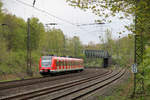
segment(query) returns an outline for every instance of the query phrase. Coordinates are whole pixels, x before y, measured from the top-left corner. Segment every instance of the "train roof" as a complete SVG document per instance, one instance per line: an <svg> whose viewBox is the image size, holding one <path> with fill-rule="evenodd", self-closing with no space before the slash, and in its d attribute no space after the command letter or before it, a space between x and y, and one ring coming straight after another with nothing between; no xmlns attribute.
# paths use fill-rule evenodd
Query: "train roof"
<svg viewBox="0 0 150 100"><path fill-rule="evenodd" d="M78 60L79 61L84 59L74 58L62 57L53 57L54 59L65 60Z"/></svg>
<svg viewBox="0 0 150 100"><path fill-rule="evenodd" d="M50 56L41 56L41 58L52 58L62 60L74 60L81 61L82 60L83 62L83 59L78 58L74 58L64 57Z"/></svg>

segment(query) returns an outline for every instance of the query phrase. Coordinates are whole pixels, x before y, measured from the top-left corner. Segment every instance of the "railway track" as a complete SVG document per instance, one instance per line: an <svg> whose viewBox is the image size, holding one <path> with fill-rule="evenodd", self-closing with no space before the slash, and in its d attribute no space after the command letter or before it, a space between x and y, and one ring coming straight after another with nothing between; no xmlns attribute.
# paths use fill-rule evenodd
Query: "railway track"
<svg viewBox="0 0 150 100"><path fill-rule="evenodd" d="M30 98L34 96L34 97L39 95L36 94L39 94L39 91L41 96L41 92L43 94L44 92L44 94L48 92L50 91L48 90L52 91L56 89L57 88L65 88L66 85L67 87L71 85L73 85L73 82L75 85L74 81L75 82L77 83L78 81L78 85L80 81L87 81L85 80L93 78L98 75L100 76L104 76L102 75L110 73L110 71L106 71L102 73L97 73L93 75L90 75L90 78L88 75L88 78L84 78L86 77L82 78L78 79L78 80L66 82L65 83L57 84L53 86L49 87L45 87L41 89L29 91L17 94L14 94L10 96L5 96L1 98L0 99L4 100L13 99L17 100L22 99L24 99L25 100Z"/></svg>
<svg viewBox="0 0 150 100"><path fill-rule="evenodd" d="M43 77L28 79L22 80L18 80L7 82L0 82L0 90L8 89L20 87L29 85L38 84L38 83L51 81L63 79L67 78L74 77L81 75L85 75L88 73L86 72L84 73L80 74L82 73L72 73L58 76L48 77ZM89 72L88 74L90 74Z"/></svg>
<svg viewBox="0 0 150 100"><path fill-rule="evenodd" d="M79 99L95 91L112 83L112 82L117 80L123 76L125 72L125 70L122 70L118 71L110 71L106 73L92 76L93 77L84 78L77 80L67 82L63 83L48 87L36 90L26 92L17 94L15 95L4 97L0 99L5 100L9 100L7 99L16 100L24 99L22 100L33 99L40 99L45 100L46 98L50 98L47 100L74 100Z"/></svg>
<svg viewBox="0 0 150 100"><path fill-rule="evenodd" d="M58 95L56 97L52 96L51 99L52 100L75 100L80 99L89 94L99 89L104 87L105 86L109 85L110 84L114 81L120 78L124 73L124 71L118 71L120 72L109 74L107 77L103 78L101 76L101 80L97 79L93 81L89 82L87 83L89 84L84 84L80 85L80 88L69 89L72 90L67 93L67 91L64 92L64 94Z"/></svg>

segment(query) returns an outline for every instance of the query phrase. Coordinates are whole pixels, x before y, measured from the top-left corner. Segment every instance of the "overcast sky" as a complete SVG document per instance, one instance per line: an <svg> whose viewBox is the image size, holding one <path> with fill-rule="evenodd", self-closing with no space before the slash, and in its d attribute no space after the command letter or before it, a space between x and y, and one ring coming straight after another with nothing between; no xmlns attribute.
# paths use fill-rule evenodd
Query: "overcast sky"
<svg viewBox="0 0 150 100"><path fill-rule="evenodd" d="M69 37L73 37L74 35L79 36L82 43L87 44L88 44L88 42L92 41L95 43L100 43L99 36L103 37L105 36L104 32L107 28L111 30L112 31L112 35L114 39L117 39L119 35L117 33L123 30L125 30L123 26L126 24L128 24L131 22L128 20L122 20L122 21L116 18L117 17L112 18L112 23L110 24L107 23L103 25L98 25L86 26L78 27L71 24L83 24L94 23L94 21L99 19L100 18L89 11L83 11L78 8L74 8L68 5L65 1L66 0L36 0L36 2L35 7L43 10L47 12L53 16L48 15L45 13L38 11L34 8L33 7L29 7L18 2L16 1L18 0L0 0L2 1L4 5L3 6L4 9L7 9L8 13L14 14L26 20L30 17L38 17L43 24L51 23L53 22L59 24L54 28L59 28L63 31L65 35ZM22 1L30 5L32 5L33 1L34 0L19 0L17 1ZM122 34L121 37L126 36L127 36L128 32L126 32ZM54 27L55 26L51 26L50 28ZM59 20L62 19L66 21Z"/></svg>

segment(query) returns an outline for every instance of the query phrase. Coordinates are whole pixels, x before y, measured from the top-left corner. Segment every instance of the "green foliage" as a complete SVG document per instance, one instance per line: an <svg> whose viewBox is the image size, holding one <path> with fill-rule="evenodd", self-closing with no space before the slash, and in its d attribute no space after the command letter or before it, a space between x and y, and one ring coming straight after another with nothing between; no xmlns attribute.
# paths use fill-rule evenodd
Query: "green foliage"
<svg viewBox="0 0 150 100"><path fill-rule="evenodd" d="M144 79L145 83L145 85L146 93L149 94L150 92L149 93L150 85L150 74L149 76L150 70L150 58L149 60L150 56L150 47L148 46L147 45L145 52L143 63L141 63L141 65L139 67L138 71L144 71L144 77L140 75L137 77Z"/></svg>
<svg viewBox="0 0 150 100"><path fill-rule="evenodd" d="M120 38L117 40L113 40L112 38L112 34L110 30L106 30L106 43L101 44L101 48L108 51L112 57L113 64L118 64L123 67L131 66L133 64L134 46L134 39L133 35L130 35L130 37L126 37Z"/></svg>
<svg viewBox="0 0 150 100"><path fill-rule="evenodd" d="M120 0L89 0L91 1L87 0L65 0L69 3L68 4L74 7L78 7L82 9L83 10L89 9L90 10L96 15L102 17L99 19L103 21L107 20L104 18L108 18L110 16L114 16L120 12L123 12L124 14L124 16L120 16L120 18L129 17L129 14L134 14L132 13L136 10L134 9L135 7L135 0L122 0L124 1Z"/></svg>
<svg viewBox="0 0 150 100"><path fill-rule="evenodd" d="M44 27L42 23L40 23L38 18L33 17L32 19L31 17L30 23L30 27L31 31L30 29L31 39L31 46L32 50L35 50L39 48L39 43L43 41L40 41L41 38L44 33L45 32Z"/></svg>
<svg viewBox="0 0 150 100"><path fill-rule="evenodd" d="M119 17L121 19L127 18L127 19L132 17L134 23L128 26L125 26L125 28L126 28L132 32L132 33L137 34L143 34L144 36L144 42L149 42L150 34L149 35L150 30L149 25L150 27L150 19L149 21L150 15L150 8L149 3L150 5L150 0L89 0L66 0L70 6L78 7L84 10L87 9L92 10L92 11L95 15L100 16L99 21L102 22L106 21L110 22L107 18L107 17L112 16L118 16L118 13L122 13L124 14L120 14ZM136 24L136 25L134 24L135 22Z"/></svg>
<svg viewBox="0 0 150 100"><path fill-rule="evenodd" d="M42 52L44 53L58 55L58 53L60 57L61 56L63 55L59 54L61 50L62 51L64 48L64 43L65 37L63 33L60 29L51 29L53 30L49 30L42 35L44 36L43 39L41 41L42 44L40 45L41 47Z"/></svg>
<svg viewBox="0 0 150 100"><path fill-rule="evenodd" d="M17 18L17 17L10 14L5 14L3 19L2 22L3 23L7 25L3 26L2 27L2 34L1 34L6 41L7 41L8 49L11 50L11 49L15 51L16 50L20 49L23 50L25 46L24 46L26 42L25 42L24 38L25 40L26 34L26 24L23 19L19 18ZM17 44L20 43L20 45Z"/></svg>
<svg viewBox="0 0 150 100"><path fill-rule="evenodd" d="M1 9L3 5L1 1L0 2L0 14L2 14L2 9Z"/></svg>
<svg viewBox="0 0 150 100"><path fill-rule="evenodd" d="M64 34L60 29L56 29L54 28L49 30L44 28L44 25L40 22L38 18L34 17L30 19L30 26L31 40L32 60L32 67L34 71L34 72L38 72L38 65L39 57L42 55L53 54L59 56L68 56L84 58L85 60L85 56L82 53L83 48L86 49L92 49L97 50L102 49L106 49L113 55L113 59L114 61L118 61L123 65L128 62L132 60L131 59L129 60L130 56L134 55L131 52L131 51L133 47L132 43L133 41L132 36L131 34L131 39L127 38L128 37L118 40L113 40L111 36L111 33L108 29L106 33L107 39L105 40L107 41L102 44L95 44L91 42L87 45L83 45L80 40L79 37L75 36L71 38L66 37ZM11 73L26 72L26 61L27 31L27 23L23 19L10 14L5 14L7 13L1 12L1 6L2 4L0 2L0 23L3 23L7 25L3 26L0 26L0 53L1 51L0 60L0 72L3 73ZM80 4L80 0L78 3L79 7L83 9L91 8L95 13L102 11L96 8L99 6L99 4L93 5L93 6L88 5L88 3L84 4ZM102 64L102 60L97 59L86 64L89 65L100 65ZM124 60L118 60L117 56L118 44L119 42L120 44L120 57ZM113 6L113 12L117 12L118 11L117 7ZM104 8L108 8L107 5L103 5ZM71 2L74 3L77 1L75 0ZM100 20L97 21L100 22ZM105 15L108 16L110 15Z"/></svg>
<svg viewBox="0 0 150 100"><path fill-rule="evenodd" d="M0 59L0 74L11 74L26 73L27 52L27 25L28 23L23 20L23 19L11 14L7 14L3 12L2 11L1 6L2 8L2 4L0 1L0 54L1 52ZM32 17L30 20L30 34L31 42L30 40L31 46L31 61L33 73L34 74L40 73L38 71L38 65L40 56L45 55L52 54L58 56L67 56L80 57L84 58L84 56L82 53L82 48L83 46L79 38L80 37L67 38L62 31L63 30L52 28L54 29L47 30L49 29L45 29L44 25L40 22L38 18Z"/></svg>
<svg viewBox="0 0 150 100"><path fill-rule="evenodd" d="M103 65L102 66L103 62L103 59L101 59L97 58L99 59L94 58L96 59L85 59L85 61L84 66L89 67L97 66L98 67L102 67Z"/></svg>
<svg viewBox="0 0 150 100"><path fill-rule="evenodd" d="M121 19L128 18L130 18L130 14L134 19L133 20L134 23L128 26L125 26L125 28L135 34L142 34L144 39L143 38L143 43L145 43L150 42L150 33L149 35L150 30L149 25L150 27L150 19L149 21L150 15L150 8L149 3L150 5L150 0L89 0L67 0L68 4L73 5L76 7L92 10L92 12L96 15L100 16L100 19L97 21L101 22L106 21L108 16L113 16L118 15L119 11L120 12L124 14L118 17ZM118 53L121 55L119 57L123 60L118 59L117 61L119 61L123 66L129 59L130 61L130 66L132 61L133 63L133 38L131 34L129 37L130 39L125 38L127 39L125 40L121 39L117 41L116 42L117 43L121 42L120 44L120 51L118 52L117 51L119 48L117 48L115 42L114 43L112 42L107 43L111 45L114 51L108 50L112 52ZM113 59L117 58L117 54L113 54ZM125 45L128 44L129 44L129 46ZM128 48L132 48L131 50ZM102 47L104 48L103 44ZM108 22L110 22L109 19ZM129 43L128 41L129 39ZM116 50L115 48L116 46Z"/></svg>
<svg viewBox="0 0 150 100"><path fill-rule="evenodd" d="M7 61L7 56L8 56L7 52L7 48L6 43L1 37L0 39L0 54L1 52L0 59L0 63Z"/></svg>

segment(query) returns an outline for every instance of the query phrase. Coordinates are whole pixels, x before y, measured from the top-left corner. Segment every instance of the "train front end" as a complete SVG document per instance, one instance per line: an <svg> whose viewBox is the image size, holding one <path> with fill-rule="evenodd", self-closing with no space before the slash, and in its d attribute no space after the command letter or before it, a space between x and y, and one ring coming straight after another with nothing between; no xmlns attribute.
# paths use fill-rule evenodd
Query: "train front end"
<svg viewBox="0 0 150 100"><path fill-rule="evenodd" d="M43 56L40 58L39 67L40 74L44 76L44 75L48 75L50 73L52 65L52 56Z"/></svg>

